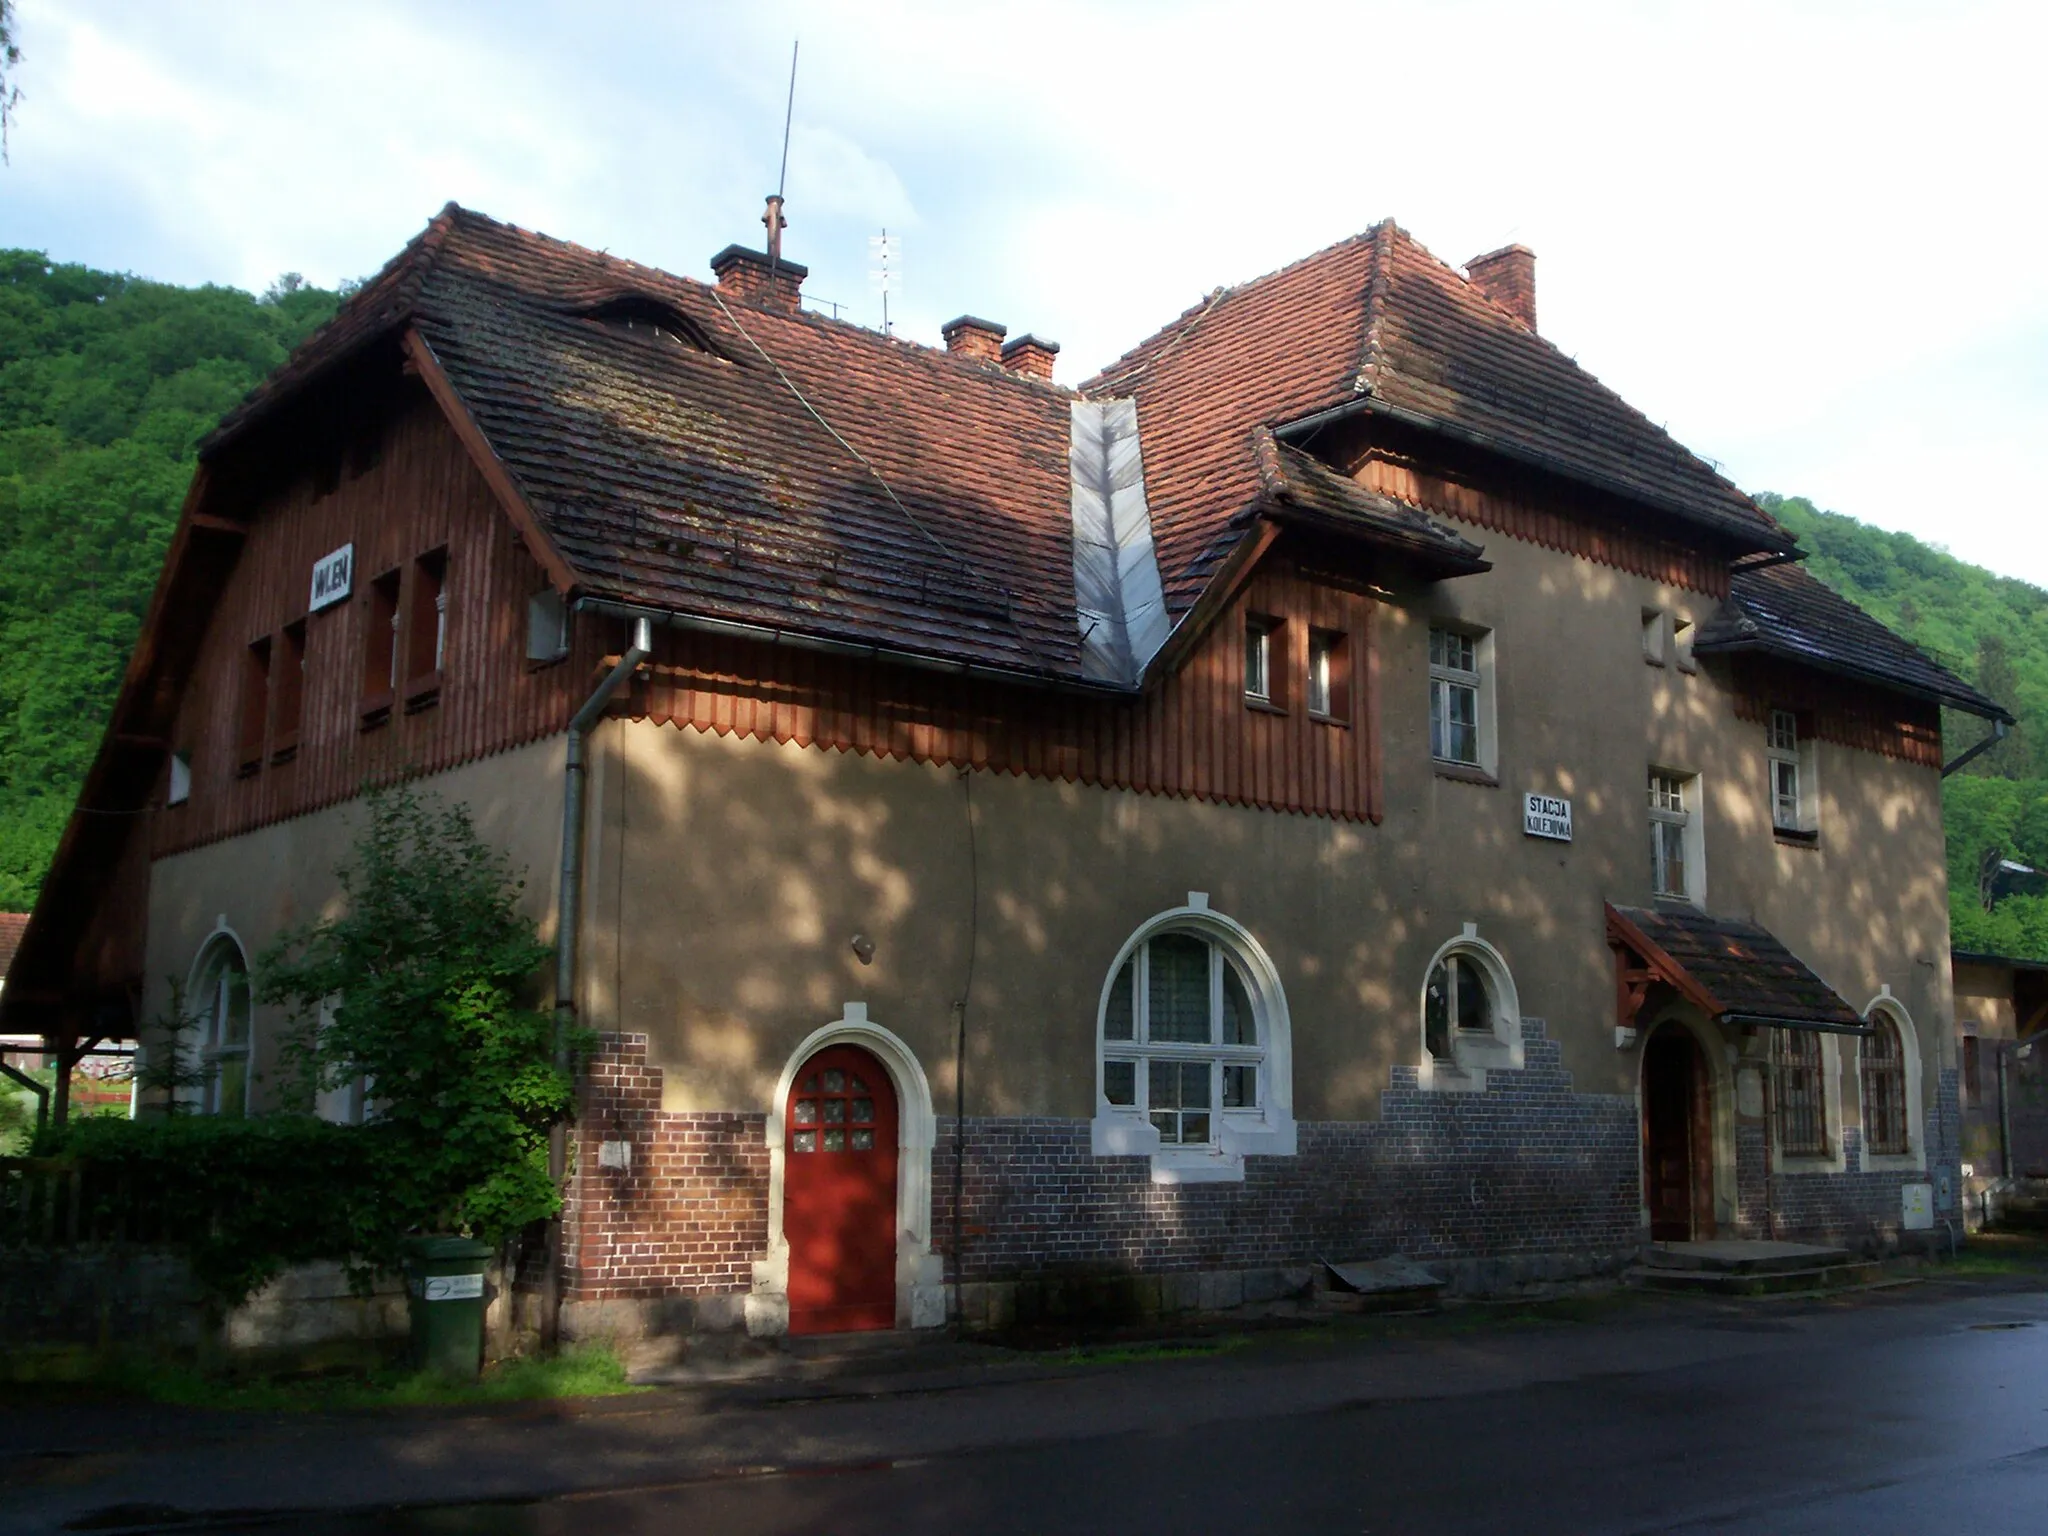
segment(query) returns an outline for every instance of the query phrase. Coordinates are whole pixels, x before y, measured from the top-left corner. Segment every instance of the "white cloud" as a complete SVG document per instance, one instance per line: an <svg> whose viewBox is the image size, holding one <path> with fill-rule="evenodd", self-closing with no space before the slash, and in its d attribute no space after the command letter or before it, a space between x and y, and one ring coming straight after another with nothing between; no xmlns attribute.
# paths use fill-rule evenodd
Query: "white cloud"
<svg viewBox="0 0 2048 1536"><path fill-rule="evenodd" d="M812 267L810 286L873 320L866 238L882 226L910 230L899 316L915 335L966 309L1063 341L1063 377L1080 378L1217 284L1251 277L1390 214L1453 262L1515 238L1537 249L1543 328L1559 345L1736 477L1947 542L2001 568L2048 583L2048 519L2033 515L2048 477L2048 380L2037 360L2048 330L2048 201L2035 196L2034 66L2048 40L2048 14L2033 4L1761 3L1534 6L1499 0L1274 7L1246 4L965 5L938 0L679 6L588 0L572 17L529 0L439 5L21 0L26 88L0 237L174 279L260 283L287 267L327 281L372 270L451 195L494 214L689 273L730 240L758 243L760 199L775 183L791 37L803 37L790 168L791 255Z"/></svg>

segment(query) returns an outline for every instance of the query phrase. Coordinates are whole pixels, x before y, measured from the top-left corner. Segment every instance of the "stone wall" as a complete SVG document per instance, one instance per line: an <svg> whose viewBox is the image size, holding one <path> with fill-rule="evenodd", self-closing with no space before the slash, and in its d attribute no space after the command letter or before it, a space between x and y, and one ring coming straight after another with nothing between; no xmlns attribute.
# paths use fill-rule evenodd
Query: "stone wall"
<svg viewBox="0 0 2048 1536"><path fill-rule="evenodd" d="M96 1348L195 1349L206 1339L207 1317L201 1294L181 1253L167 1249L111 1244L90 1244L71 1247L0 1250L0 1336L14 1345L76 1345ZM292 1267L227 1316L214 1342L237 1352L288 1354L336 1345L380 1346L408 1335L406 1294L396 1278L382 1277L368 1295L356 1294L339 1264L319 1263Z"/></svg>

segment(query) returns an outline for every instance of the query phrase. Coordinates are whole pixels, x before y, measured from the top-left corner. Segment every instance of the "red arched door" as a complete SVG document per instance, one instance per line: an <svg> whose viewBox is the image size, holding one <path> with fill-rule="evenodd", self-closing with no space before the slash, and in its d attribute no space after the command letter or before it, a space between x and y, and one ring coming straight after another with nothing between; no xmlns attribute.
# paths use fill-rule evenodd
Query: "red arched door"
<svg viewBox="0 0 2048 1536"><path fill-rule="evenodd" d="M789 1248L790 1332L795 1334L893 1328L896 1323L896 1266L898 1107L889 1075L875 1057L859 1047L838 1044L821 1050L801 1065L785 1106L784 1234Z"/></svg>

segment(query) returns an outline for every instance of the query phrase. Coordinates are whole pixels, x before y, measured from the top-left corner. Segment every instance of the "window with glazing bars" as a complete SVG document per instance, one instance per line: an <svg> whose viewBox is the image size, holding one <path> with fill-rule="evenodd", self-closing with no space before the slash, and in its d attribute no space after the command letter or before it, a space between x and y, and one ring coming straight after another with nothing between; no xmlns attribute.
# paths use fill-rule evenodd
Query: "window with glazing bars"
<svg viewBox="0 0 2048 1536"><path fill-rule="evenodd" d="M1216 1139L1216 1110L1257 1109L1263 1049L1251 993L1236 963L1217 945L1195 934L1168 932L1151 938L1122 965L1113 982L1104 1016L1102 1082L1108 1104L1141 1110L1166 1145L1213 1143Z"/></svg>
<svg viewBox="0 0 2048 1536"><path fill-rule="evenodd" d="M1861 1042L1861 1077L1863 1132L1867 1151L1879 1154L1905 1154L1910 1150L1907 1112L1905 1064L1900 1036L1896 1025L1880 1012L1874 1012L1870 1020L1875 1033Z"/></svg>
<svg viewBox="0 0 2048 1536"><path fill-rule="evenodd" d="M1790 710L1772 709L1770 713L1767 740L1767 757L1774 828L1787 831L1802 831L1808 828L1802 796L1800 746L1796 715Z"/></svg>
<svg viewBox="0 0 2048 1536"><path fill-rule="evenodd" d="M1281 632L1280 621L1269 617L1250 615L1246 620L1243 688L1247 700L1264 705L1281 706L1280 674L1275 664L1280 660L1278 638Z"/></svg>
<svg viewBox="0 0 2048 1536"><path fill-rule="evenodd" d="M1657 895L1683 898L1689 896L1687 857L1691 817L1687 793L1687 780L1683 776L1652 770L1647 781L1652 842L1652 891Z"/></svg>
<svg viewBox="0 0 2048 1536"><path fill-rule="evenodd" d="M1778 1149L1782 1156L1825 1156L1829 1152L1824 1099L1822 1043L1819 1034L1808 1029L1775 1029L1776 1114Z"/></svg>
<svg viewBox="0 0 2048 1536"><path fill-rule="evenodd" d="M1476 642L1472 636L1434 627L1430 632L1430 715L1432 756L1438 760L1472 766L1480 764L1479 719L1479 696L1481 680L1477 665Z"/></svg>

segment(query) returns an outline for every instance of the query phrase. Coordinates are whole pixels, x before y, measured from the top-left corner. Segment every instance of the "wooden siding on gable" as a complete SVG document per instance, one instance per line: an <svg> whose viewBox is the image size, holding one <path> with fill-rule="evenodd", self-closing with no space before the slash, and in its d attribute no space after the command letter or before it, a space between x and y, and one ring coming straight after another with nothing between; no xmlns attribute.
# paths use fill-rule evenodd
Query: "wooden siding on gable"
<svg viewBox="0 0 2048 1536"><path fill-rule="evenodd" d="M1663 583L1725 599L1730 583L1726 558L1628 528L1615 519L1594 516L1564 502L1536 476L1503 471L1480 478L1423 465L1400 454L1375 447L1354 469L1353 478L1369 489L1427 510L1537 545Z"/></svg>
<svg viewBox="0 0 2048 1536"><path fill-rule="evenodd" d="M213 612L172 736L171 749L190 754L193 781L188 803L159 809L153 849L159 857L349 798L365 786L447 768L561 730L590 683L604 626L586 625L578 650L561 664L535 669L526 662L525 605L545 580L485 481L433 403L418 390L381 432L373 464L345 464L323 495L311 468L265 499L250 520L244 546ZM435 703L408 712L404 678L385 723L364 729L361 708L375 582L393 570L401 574L400 614L409 612L419 557L446 550L447 632L442 682ZM239 757L240 692L253 642L272 640L274 702L284 626L304 622L304 664L296 747L284 754L269 740L256 770L242 774ZM351 542L355 546L352 590L348 600L308 615L314 563Z"/></svg>
<svg viewBox="0 0 2048 1536"><path fill-rule="evenodd" d="M1939 706L1848 679L1822 674L1764 657L1740 656L1731 659L1735 714L1741 719L1764 726L1772 709L1789 709L1806 717L1814 734L1823 740L1939 770L1944 762Z"/></svg>
<svg viewBox="0 0 2048 1536"><path fill-rule="evenodd" d="M658 630L651 671L633 690L630 711L638 717L713 733L1263 808L1377 822L1381 814L1378 774L1378 683L1372 598L1307 581L1282 562L1257 571L1179 671L1138 700L1022 688L686 630ZM1322 721L1307 715L1305 693L1310 628L1346 635L1350 654L1348 721ZM1284 704L1273 711L1248 705L1243 691L1244 627L1248 612L1281 619Z"/></svg>

